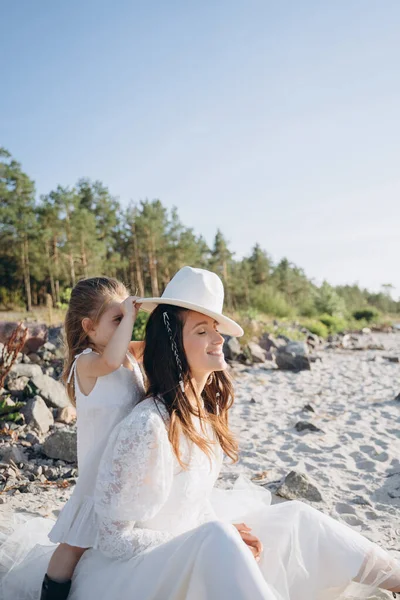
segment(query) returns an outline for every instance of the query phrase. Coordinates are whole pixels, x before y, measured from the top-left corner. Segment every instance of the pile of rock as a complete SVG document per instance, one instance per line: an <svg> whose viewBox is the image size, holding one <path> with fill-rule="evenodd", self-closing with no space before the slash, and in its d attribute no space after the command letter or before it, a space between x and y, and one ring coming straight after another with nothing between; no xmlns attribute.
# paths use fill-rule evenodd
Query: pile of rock
<svg viewBox="0 0 400 600"><path fill-rule="evenodd" d="M29 330L29 336L25 345L4 381L4 388L0 390L0 502L4 502L9 494L33 491L34 483L45 486L52 482L59 485L69 479L73 482L77 474L76 465L76 430L74 424L76 417L76 412L68 397L64 386L59 379L61 375L63 363L63 347L59 328L48 329L43 325L36 325ZM0 323L0 351L12 329L9 324Z"/></svg>
<svg viewBox="0 0 400 600"><path fill-rule="evenodd" d="M371 334L371 329L365 327L360 333L356 334L352 333L337 334L329 336L327 342L326 349L338 349L358 351L373 350L385 350L384 346L375 342Z"/></svg>
<svg viewBox="0 0 400 600"><path fill-rule="evenodd" d="M46 433L54 422L54 418L60 418L62 410L72 406L63 384L58 380L62 371L62 359L58 355L58 348L50 342L46 342L35 354L38 360L32 363L30 355L20 354L7 376L4 383L4 387L1 391L0 420L1 426L2 416L7 416L7 421L11 420L9 415L14 414L13 421L30 424L41 433Z"/></svg>
<svg viewBox="0 0 400 600"><path fill-rule="evenodd" d="M314 352L318 349L322 347L322 341L319 337L308 332L305 341L294 341L282 335L274 336L269 333L265 333L257 340L250 341L246 345L242 347L238 339L226 336L224 346L224 352L225 356L228 361L237 361L243 364L251 365L257 363L265 363L269 361L279 369L297 372L303 370L309 370L311 367L311 363L322 359Z"/></svg>

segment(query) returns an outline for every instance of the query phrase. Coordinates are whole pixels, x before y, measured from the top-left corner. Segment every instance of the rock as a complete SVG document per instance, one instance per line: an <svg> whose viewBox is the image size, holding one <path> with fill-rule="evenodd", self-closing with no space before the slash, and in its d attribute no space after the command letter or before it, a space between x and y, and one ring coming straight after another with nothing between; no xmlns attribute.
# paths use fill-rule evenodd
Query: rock
<svg viewBox="0 0 400 600"><path fill-rule="evenodd" d="M299 341L292 341L286 345L282 350L282 352L291 353L300 356L306 356L309 354L309 350L307 344L307 343Z"/></svg>
<svg viewBox="0 0 400 600"><path fill-rule="evenodd" d="M32 432L28 432L26 437L26 441L29 442L31 446L35 446L35 444L40 444L41 440L40 439L37 435Z"/></svg>
<svg viewBox="0 0 400 600"><path fill-rule="evenodd" d="M49 341L45 343L43 347L44 349L54 354L56 350L57 349L55 344L54 344Z"/></svg>
<svg viewBox="0 0 400 600"><path fill-rule="evenodd" d="M308 357L296 355L291 353L282 352L278 352L276 356L276 363L278 367L282 370L288 370L296 372L303 370L311 370L311 366Z"/></svg>
<svg viewBox="0 0 400 600"><path fill-rule="evenodd" d="M286 343L283 339L275 338L272 334L268 333L264 333L262 337L260 338L259 343L260 347L268 352L272 349L278 349L283 347L287 344Z"/></svg>
<svg viewBox="0 0 400 600"><path fill-rule="evenodd" d="M28 357L32 363L37 365L41 363L42 361L41 357L38 354L34 353L30 353L28 356Z"/></svg>
<svg viewBox="0 0 400 600"><path fill-rule="evenodd" d="M306 332L305 332L307 336L306 343L312 350L319 346L321 342L321 340L318 335L312 333L306 330Z"/></svg>
<svg viewBox="0 0 400 600"><path fill-rule="evenodd" d="M63 349L63 329L60 325L56 327L49 327L48 332L48 342L53 344L53 346L57 349L55 350L62 349Z"/></svg>
<svg viewBox="0 0 400 600"><path fill-rule="evenodd" d="M242 351L239 341L236 337L226 337L223 348L224 355L227 360L236 360Z"/></svg>
<svg viewBox="0 0 400 600"><path fill-rule="evenodd" d="M247 345L250 355L250 360L254 363L262 363L266 361L266 351L260 347L257 343L250 341Z"/></svg>
<svg viewBox="0 0 400 600"><path fill-rule="evenodd" d="M371 329L367 327L365 327L360 331L364 334L371 334Z"/></svg>
<svg viewBox="0 0 400 600"><path fill-rule="evenodd" d="M317 427L313 424L309 422L305 421L300 421L296 423L295 427L296 431L300 432L305 431L321 432L322 430Z"/></svg>
<svg viewBox="0 0 400 600"><path fill-rule="evenodd" d="M40 396L36 396L27 402L25 407L21 411L24 415L27 424L31 425L41 433L46 434L54 423L53 415L47 406L44 400Z"/></svg>
<svg viewBox="0 0 400 600"><path fill-rule="evenodd" d="M42 445L40 443L36 443L34 444L33 444L32 448L35 454L36 454L40 455L42 452Z"/></svg>
<svg viewBox="0 0 400 600"><path fill-rule="evenodd" d="M26 457L23 451L17 446L13 445L14 446L7 446L5 449L1 448L0 451L0 460L5 463L10 464L13 462L16 464L25 463L26 461Z"/></svg>
<svg viewBox="0 0 400 600"><path fill-rule="evenodd" d="M64 423L68 425L74 422L75 421L77 416L76 409L74 406L69 406L58 410L57 413L56 421L62 423Z"/></svg>
<svg viewBox="0 0 400 600"><path fill-rule="evenodd" d="M371 502L366 498L363 496L358 495L351 499L351 503L354 504L362 506L372 506Z"/></svg>
<svg viewBox="0 0 400 600"><path fill-rule="evenodd" d="M351 336L348 334L346 334L342 337L341 344L343 348L347 348L351 346Z"/></svg>
<svg viewBox="0 0 400 600"><path fill-rule="evenodd" d="M322 362L322 357L318 355L311 355L307 358L309 358L310 363Z"/></svg>
<svg viewBox="0 0 400 600"><path fill-rule="evenodd" d="M393 400L398 401L400 402L400 392L395 398L395 399Z"/></svg>
<svg viewBox="0 0 400 600"><path fill-rule="evenodd" d="M53 481L58 479L59 475L59 473L57 469L53 467L45 467L44 472L45 477L50 481L53 480Z"/></svg>
<svg viewBox="0 0 400 600"><path fill-rule="evenodd" d="M41 396L45 400L47 405L56 408L63 408L67 406L72 406L64 387L61 383L44 374L33 376L28 385L33 387L33 391Z"/></svg>
<svg viewBox="0 0 400 600"><path fill-rule="evenodd" d="M77 462L77 453L76 442L77 444L76 430L64 429L58 430L47 438L42 447L43 453L50 458L60 459L65 461L74 463Z"/></svg>
<svg viewBox="0 0 400 600"><path fill-rule="evenodd" d="M253 398L251 398L250 403L255 404L256 402L257 401Z"/></svg>
<svg viewBox="0 0 400 600"><path fill-rule="evenodd" d="M9 372L7 380L20 378L21 377L26 377L31 378L42 374L42 370L41 370L40 366L33 364L29 364L21 363L13 366Z"/></svg>
<svg viewBox="0 0 400 600"><path fill-rule="evenodd" d="M27 483L29 484L24 484L18 488L21 493L25 493L38 494L39 492L38 488L36 486L34 483Z"/></svg>
<svg viewBox="0 0 400 600"><path fill-rule="evenodd" d="M300 498L315 502L319 502L323 500L322 495L314 484L311 483L305 475L295 471L291 471L286 477L282 485L277 490L277 495L290 500L294 500Z"/></svg>
<svg viewBox="0 0 400 600"><path fill-rule="evenodd" d="M23 393L24 390L29 380L29 377L25 376L21 376L23 377L18 377L14 379L9 380L7 384L7 388L10 393L14 396L22 397Z"/></svg>
<svg viewBox="0 0 400 600"><path fill-rule="evenodd" d="M41 355L40 353L41 359L45 362L49 362L54 359L54 354L48 351L41 351Z"/></svg>
<svg viewBox="0 0 400 600"><path fill-rule="evenodd" d="M306 404L305 406L304 404L303 410L305 410L311 412L315 412L315 411L311 404Z"/></svg>
<svg viewBox="0 0 400 600"><path fill-rule="evenodd" d="M400 362L400 357L396 356L384 356L383 358L392 363L399 364Z"/></svg>

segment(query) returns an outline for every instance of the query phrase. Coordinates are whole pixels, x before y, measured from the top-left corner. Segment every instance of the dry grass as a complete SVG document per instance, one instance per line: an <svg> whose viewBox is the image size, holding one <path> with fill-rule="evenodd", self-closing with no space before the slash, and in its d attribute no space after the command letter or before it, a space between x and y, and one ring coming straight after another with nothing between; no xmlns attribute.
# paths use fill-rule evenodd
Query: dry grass
<svg viewBox="0 0 400 600"><path fill-rule="evenodd" d="M23 321L24 322L31 322L44 323L49 326L58 326L63 324L65 318L66 310L43 307L35 307L32 311L28 312L22 309L17 309L10 311L0 310L0 321L15 322Z"/></svg>

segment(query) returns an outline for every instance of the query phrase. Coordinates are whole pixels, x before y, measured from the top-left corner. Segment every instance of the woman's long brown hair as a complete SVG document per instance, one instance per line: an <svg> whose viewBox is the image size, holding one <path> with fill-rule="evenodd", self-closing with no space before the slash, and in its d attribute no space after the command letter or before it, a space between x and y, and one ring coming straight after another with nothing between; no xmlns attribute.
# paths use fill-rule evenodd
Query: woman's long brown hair
<svg viewBox="0 0 400 600"><path fill-rule="evenodd" d="M146 396L158 397L162 400L170 416L169 439L178 460L183 468L188 466L182 462L179 446L180 437L182 433L210 457L215 442L208 438L204 425L206 420L210 423L216 437L224 452L235 462L238 457L238 445L228 425L228 412L233 403L234 397L233 386L229 375L223 371L212 372L199 399L192 384L190 370L183 344L183 330L187 309L169 305L159 305L150 316L146 326L145 345L143 364L148 383ZM182 366L183 382L190 387L197 400L197 406L193 406L182 391L179 384L180 375L176 359L171 347L171 343L163 318L163 312L167 312L169 321ZM192 416L199 416L203 436L194 427Z"/></svg>
<svg viewBox="0 0 400 600"><path fill-rule="evenodd" d="M128 291L124 284L114 278L102 277L94 277L79 281L72 290L70 301L64 324L65 338L64 366L62 375L62 379L66 387L67 393L71 401L75 405L74 377L67 381L75 356L85 349L90 347L94 348L87 334L83 329L82 322L84 318L90 318L93 325L96 325L109 304L117 298L122 298L128 295Z"/></svg>

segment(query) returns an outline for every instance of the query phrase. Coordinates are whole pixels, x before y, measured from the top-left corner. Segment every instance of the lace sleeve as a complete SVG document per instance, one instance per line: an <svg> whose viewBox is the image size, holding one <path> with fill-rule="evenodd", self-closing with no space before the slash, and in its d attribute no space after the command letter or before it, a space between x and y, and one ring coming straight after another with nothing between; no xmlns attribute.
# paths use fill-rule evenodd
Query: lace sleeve
<svg viewBox="0 0 400 600"><path fill-rule="evenodd" d="M159 545L172 539L173 535L167 532L159 531L136 527L134 522L109 520L105 517L100 517L99 532L96 547L104 554L112 558L123 559L131 558L143 552Z"/></svg>
<svg viewBox="0 0 400 600"><path fill-rule="evenodd" d="M99 528L97 547L106 554L118 558L131 556L171 538L168 533L141 528L139 523L153 518L164 504L169 494L172 482L173 470L173 457L165 423L155 407L147 405L139 406L127 418L118 425L111 435L100 464L95 493L95 507L98 518Z"/></svg>

